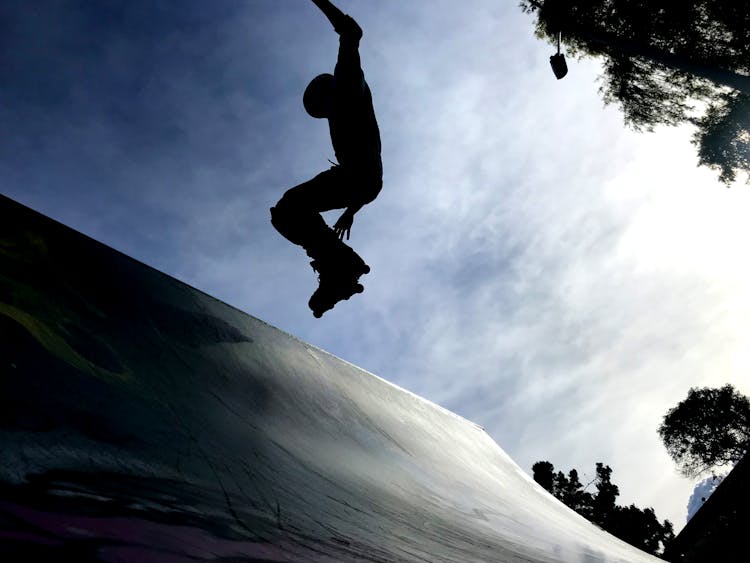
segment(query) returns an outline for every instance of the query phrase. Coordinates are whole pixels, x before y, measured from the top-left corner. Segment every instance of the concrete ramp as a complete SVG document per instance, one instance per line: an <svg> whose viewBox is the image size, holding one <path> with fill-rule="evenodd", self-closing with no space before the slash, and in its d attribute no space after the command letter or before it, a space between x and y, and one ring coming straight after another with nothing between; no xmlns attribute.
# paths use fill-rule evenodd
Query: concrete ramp
<svg viewBox="0 0 750 563"><path fill-rule="evenodd" d="M225 561L583 561L658 561L596 528L540 489L478 426L22 206L0 196L0 549L2 561L39 560L166 562Z"/></svg>

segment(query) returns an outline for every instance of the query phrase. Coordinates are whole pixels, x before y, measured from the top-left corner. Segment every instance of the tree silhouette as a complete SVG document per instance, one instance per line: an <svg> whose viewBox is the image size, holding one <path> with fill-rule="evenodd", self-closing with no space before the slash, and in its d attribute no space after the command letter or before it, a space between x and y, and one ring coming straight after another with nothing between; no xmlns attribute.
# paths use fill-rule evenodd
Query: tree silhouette
<svg viewBox="0 0 750 563"><path fill-rule="evenodd" d="M615 502L619 492L619 488L611 482L612 469L600 462L596 464L596 476L595 485L598 493L593 497L592 510L592 521L606 530L612 529L614 522Z"/></svg>
<svg viewBox="0 0 750 563"><path fill-rule="evenodd" d="M667 0L520 0L521 9L536 16L536 35L556 44L560 34L571 55L602 57L605 63L600 91L605 102L620 105L627 123L637 130L651 130L657 125L676 125L689 122L697 127L692 141L698 148L699 163L719 171L719 180L728 185L735 180L738 172L750 173L750 18L750 0L684 0L678 3Z"/></svg>
<svg viewBox="0 0 750 563"><path fill-rule="evenodd" d="M687 398L668 411L658 429L659 434L669 454L685 476L694 477L707 473L716 467L739 461L748 450L750 443L750 400L738 392L732 385L728 384L720 388L690 388Z"/></svg>
<svg viewBox="0 0 750 563"><path fill-rule="evenodd" d="M554 465L547 461L541 461L536 463L532 467L533 475L533 479L545 489L557 497L557 493L555 485Z"/></svg>
<svg viewBox="0 0 750 563"><path fill-rule="evenodd" d="M674 536L672 523L667 520L660 524L652 508L641 510L634 505L623 507L616 505L616 499L619 494L619 488L611 482L612 469L602 463L596 463L596 476L590 484L594 484L597 492L593 494L585 490L579 479L577 470L571 469L567 476L561 471L556 473L553 464L548 461L539 461L532 466L534 480L559 500L579 514L608 532L638 548L655 555L659 554Z"/></svg>
<svg viewBox="0 0 750 563"><path fill-rule="evenodd" d="M658 554L661 543L666 545L674 536L672 523L668 520L660 523L652 507L641 510L632 504L627 507L617 506L613 512L610 532L622 540L651 554Z"/></svg>
<svg viewBox="0 0 750 563"><path fill-rule="evenodd" d="M577 470L571 469L568 474L568 477L561 488L561 500L568 506L580 514L588 518L591 513L592 499L592 495L585 490L579 479ZM559 476L564 475L560 471Z"/></svg>

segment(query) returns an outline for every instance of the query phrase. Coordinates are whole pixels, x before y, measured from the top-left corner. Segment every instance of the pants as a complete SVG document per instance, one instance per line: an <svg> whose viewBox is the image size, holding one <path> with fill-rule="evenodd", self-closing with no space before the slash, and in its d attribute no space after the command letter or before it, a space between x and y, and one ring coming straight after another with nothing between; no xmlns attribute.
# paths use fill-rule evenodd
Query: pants
<svg viewBox="0 0 750 563"><path fill-rule="evenodd" d="M335 165L329 169L319 174L312 179L288 190L271 210L272 223L279 233L293 243L302 246L311 258L319 258L322 253L343 244L325 222L320 212L348 207L353 203L351 195L358 189L366 188L360 178L353 178L343 166ZM379 192L380 184L378 183L375 195Z"/></svg>

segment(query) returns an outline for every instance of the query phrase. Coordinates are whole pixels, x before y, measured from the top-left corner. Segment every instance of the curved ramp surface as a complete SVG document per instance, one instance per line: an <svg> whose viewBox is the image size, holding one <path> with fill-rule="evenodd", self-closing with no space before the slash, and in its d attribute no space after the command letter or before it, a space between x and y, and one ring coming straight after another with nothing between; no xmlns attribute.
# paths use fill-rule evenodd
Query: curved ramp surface
<svg viewBox="0 0 750 563"><path fill-rule="evenodd" d="M11 201L0 198L0 488L0 556L68 558L79 561L431 561L657 561L591 525L538 487L478 426Z"/></svg>

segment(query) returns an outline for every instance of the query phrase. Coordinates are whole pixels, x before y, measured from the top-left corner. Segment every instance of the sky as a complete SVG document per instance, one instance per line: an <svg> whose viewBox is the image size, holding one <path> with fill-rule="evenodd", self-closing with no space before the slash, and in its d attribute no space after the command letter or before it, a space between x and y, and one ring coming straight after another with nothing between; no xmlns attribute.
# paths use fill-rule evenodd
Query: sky
<svg viewBox="0 0 750 563"><path fill-rule="evenodd" d="M271 324L478 423L528 473L535 461L549 460L560 470L577 469L587 483L598 461L611 465L622 503L651 508L681 529L695 482L680 476L656 434L662 417L695 387L732 385L750 395L750 274L745 243L750 236L750 191L742 182L725 189L712 171L698 167L690 129L674 128L639 134L626 128L617 106L604 106L598 93L600 61L569 59L570 75L557 82L548 64L554 48L533 37L533 20L511 0L403 2L395 0L342 0L337 4L365 30L360 50L383 141L384 187L379 197L356 216L349 242L373 269L362 281L367 289L317 320L306 305L318 282L303 251L283 238L271 227L269 209L286 190L328 168L333 155L326 122L307 117L300 99L309 79L334 67L339 40L324 16L307 0L144 1L5 0L0 7L0 192Z"/></svg>

